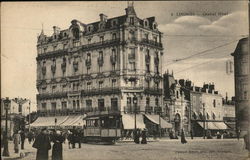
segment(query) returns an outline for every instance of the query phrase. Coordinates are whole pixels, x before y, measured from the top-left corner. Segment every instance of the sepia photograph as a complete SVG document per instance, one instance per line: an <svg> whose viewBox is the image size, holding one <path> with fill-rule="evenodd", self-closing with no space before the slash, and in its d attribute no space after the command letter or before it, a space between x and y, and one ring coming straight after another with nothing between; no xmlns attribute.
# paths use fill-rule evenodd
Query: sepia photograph
<svg viewBox="0 0 250 160"><path fill-rule="evenodd" d="M250 160L250 77L249 48L249 4L248 0L228 1L198 1L172 1L73 1L1 2L1 131L1 160Z"/></svg>

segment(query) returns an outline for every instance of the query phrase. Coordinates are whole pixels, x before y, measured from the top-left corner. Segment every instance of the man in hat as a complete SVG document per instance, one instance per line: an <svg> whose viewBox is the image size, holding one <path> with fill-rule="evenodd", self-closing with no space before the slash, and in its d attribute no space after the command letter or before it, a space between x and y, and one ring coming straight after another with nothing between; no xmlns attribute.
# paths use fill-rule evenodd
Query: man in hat
<svg viewBox="0 0 250 160"><path fill-rule="evenodd" d="M47 130L46 128L43 128L41 132L41 133L38 134L34 142L32 147L37 149L37 151L36 160L48 160L48 153L51 148L50 140L48 135Z"/></svg>

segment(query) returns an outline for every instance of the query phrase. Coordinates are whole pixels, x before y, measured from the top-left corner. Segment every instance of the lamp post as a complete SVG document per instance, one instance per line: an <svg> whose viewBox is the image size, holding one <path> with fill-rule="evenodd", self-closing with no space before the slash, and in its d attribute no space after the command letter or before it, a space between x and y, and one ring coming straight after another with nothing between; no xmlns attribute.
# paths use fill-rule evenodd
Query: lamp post
<svg viewBox="0 0 250 160"><path fill-rule="evenodd" d="M203 133L203 139L205 139L206 130L205 127L205 123L206 119L205 114L205 103L201 104L203 105L203 130L204 128Z"/></svg>
<svg viewBox="0 0 250 160"><path fill-rule="evenodd" d="M134 113L135 119L134 118L135 122L135 127L134 125L135 132L137 128L136 119L137 105L137 98L135 95L133 98L134 109Z"/></svg>
<svg viewBox="0 0 250 160"><path fill-rule="evenodd" d="M31 119L30 110L31 108L30 107L31 101L29 99L29 133L30 131L30 125Z"/></svg>
<svg viewBox="0 0 250 160"><path fill-rule="evenodd" d="M5 117L6 116L5 132L4 136L3 140L4 138L4 143L3 156L9 157L8 142L8 121L7 123L8 119L8 111L10 107L9 104L10 106L10 101L8 97L4 100L4 105L6 113Z"/></svg>

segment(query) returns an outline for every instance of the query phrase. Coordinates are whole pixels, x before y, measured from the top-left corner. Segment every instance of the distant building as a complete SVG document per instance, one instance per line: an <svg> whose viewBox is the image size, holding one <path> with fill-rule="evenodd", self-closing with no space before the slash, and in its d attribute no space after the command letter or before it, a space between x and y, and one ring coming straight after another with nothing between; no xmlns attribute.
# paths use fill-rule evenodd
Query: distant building
<svg viewBox="0 0 250 160"><path fill-rule="evenodd" d="M185 81L183 80L178 81L174 79L173 72L171 75L167 72L164 76L164 81L163 79L164 87L164 103L165 107L164 108L164 112L170 123L171 122L172 123L174 131L178 134L182 133L181 132L181 129L185 129L183 130L188 133L190 129L189 120L190 120L189 115L190 117L190 104L187 95L185 95L184 86Z"/></svg>
<svg viewBox="0 0 250 160"><path fill-rule="evenodd" d="M178 81L174 79L173 73L171 74L167 73L163 75L164 79L163 81L164 85L164 102L166 110L166 116L169 117L171 123L173 124L175 132L179 132L181 128L188 133L192 131L195 136L202 136L205 128L206 131L210 130L213 134L217 131L228 129L226 125L223 121L224 113L222 101L222 97L215 89L215 84L204 84L203 87L197 87L193 85L191 81L182 79Z"/></svg>
<svg viewBox="0 0 250 160"><path fill-rule="evenodd" d="M232 96L232 100L229 100L227 96L225 97L227 98L223 99L223 106L224 114L223 119L226 124L230 127L230 129L235 131L236 127L235 118L235 102Z"/></svg>
<svg viewBox="0 0 250 160"><path fill-rule="evenodd" d="M7 124L8 126L8 130L9 136L13 135L14 130L18 130L22 128L24 124L25 118L29 113L29 101L28 99L18 98L13 98L15 99L10 99L10 103L8 113L8 120ZM4 104L4 98L2 98L1 101L1 129L5 130L5 124L6 116L5 118L6 112Z"/></svg>
<svg viewBox="0 0 250 160"><path fill-rule="evenodd" d="M243 130L248 130L250 124L249 123L250 112L248 111L250 110L249 93L250 88L249 87L249 79L250 81L249 72L249 67L250 69L249 60L249 43L248 38L244 38L240 40L239 41L235 50L232 54L234 58L234 62L235 86L235 91L236 121L236 129Z"/></svg>

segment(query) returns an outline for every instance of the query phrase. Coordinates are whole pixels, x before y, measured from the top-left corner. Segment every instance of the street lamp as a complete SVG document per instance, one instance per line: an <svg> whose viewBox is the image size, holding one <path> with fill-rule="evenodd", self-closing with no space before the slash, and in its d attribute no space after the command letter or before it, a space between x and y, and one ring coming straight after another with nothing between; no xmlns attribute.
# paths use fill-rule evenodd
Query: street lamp
<svg viewBox="0 0 250 160"><path fill-rule="evenodd" d="M6 113L5 117L6 115L6 117L5 132L3 140L4 138L4 145L3 156L9 157L8 142L8 121L7 123L8 119L8 110L10 109L10 105L9 107L11 101L10 101L8 97L2 102L4 102L4 106Z"/></svg>
<svg viewBox="0 0 250 160"><path fill-rule="evenodd" d="M206 118L205 113L205 103L201 104L203 105L203 130L204 128L203 133L203 139L205 139L206 132L205 125Z"/></svg>
<svg viewBox="0 0 250 160"><path fill-rule="evenodd" d="M30 131L30 125L31 119L30 110L31 108L30 107L31 101L29 99L29 133Z"/></svg>
<svg viewBox="0 0 250 160"><path fill-rule="evenodd" d="M135 127L134 125L135 131L137 129L136 120L137 104L137 97L135 95L133 98L134 109L135 123Z"/></svg>

